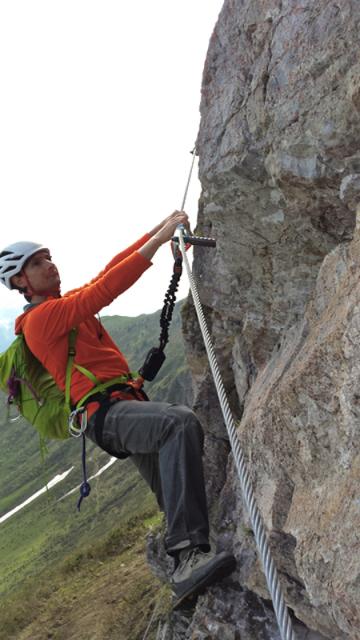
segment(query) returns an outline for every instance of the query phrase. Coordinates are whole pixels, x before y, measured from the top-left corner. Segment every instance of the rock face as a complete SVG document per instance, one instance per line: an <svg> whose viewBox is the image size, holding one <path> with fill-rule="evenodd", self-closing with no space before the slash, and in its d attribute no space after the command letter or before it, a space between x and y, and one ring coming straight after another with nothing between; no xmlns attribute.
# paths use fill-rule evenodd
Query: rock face
<svg viewBox="0 0 360 640"><path fill-rule="evenodd" d="M197 232L217 238L217 250L195 250L194 271L231 404L239 424L239 434L249 465L257 502L265 521L286 600L296 619L297 638L360 639L360 236L355 210L360 198L360 2L352 0L226 0L211 39L203 77L200 132L198 138L202 191ZM240 490L191 301L182 318L194 377L195 405L207 435L206 457L209 503L214 534L220 548L233 549L238 560L238 572L200 598L195 613L187 623L174 620L157 635L162 638L267 640L280 638Z"/></svg>

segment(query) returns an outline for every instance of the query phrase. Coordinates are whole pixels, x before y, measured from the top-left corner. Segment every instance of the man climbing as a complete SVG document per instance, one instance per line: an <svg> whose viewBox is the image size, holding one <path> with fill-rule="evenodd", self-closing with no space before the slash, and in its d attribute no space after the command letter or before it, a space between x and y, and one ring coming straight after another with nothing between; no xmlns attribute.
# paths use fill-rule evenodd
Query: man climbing
<svg viewBox="0 0 360 640"><path fill-rule="evenodd" d="M171 579L172 588L179 601L185 600L232 571L235 563L234 557L225 551L217 554L210 549L208 517L202 465L203 433L195 414L185 406L160 402L144 401L144 395L136 380L129 376L126 385L113 385L108 388L106 397L89 396L86 406L88 421L86 436L110 454L120 458L129 456L156 496L160 508L165 512L167 527L165 546L168 554L174 557L175 569ZM68 353L68 338L71 328L77 327L75 364L85 367L103 382L129 374L128 362L104 328L94 315L135 283L152 264L151 260L160 246L171 239L179 223L189 227L188 216L183 212L176 211L124 251L115 256L100 274L84 286L61 295L59 273L47 248L32 242L17 242L5 248L0 254L0 279L3 284L24 294L28 303L16 322L15 333L24 335L28 347L53 377L60 389L64 391ZM94 383L75 366L71 378L71 399L73 406L89 392Z"/></svg>

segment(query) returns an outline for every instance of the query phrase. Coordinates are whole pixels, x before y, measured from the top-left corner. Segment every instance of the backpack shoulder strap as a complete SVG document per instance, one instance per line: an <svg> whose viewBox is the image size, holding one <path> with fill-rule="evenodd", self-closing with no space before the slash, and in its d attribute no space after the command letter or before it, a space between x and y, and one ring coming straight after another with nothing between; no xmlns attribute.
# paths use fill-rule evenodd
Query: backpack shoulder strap
<svg viewBox="0 0 360 640"><path fill-rule="evenodd" d="M94 386L77 402L76 406L77 408L81 407L90 396L98 392L104 393L108 387L112 386L115 384L128 384L130 380L134 383L137 380L143 382L143 378L140 377L138 372L121 375L102 383L94 374L84 367L78 364L74 363L76 352L76 348L75 348L78 330L76 326L70 330L68 338L68 359L66 368L65 389L65 401L67 406L71 409L71 381L73 368L75 368L90 380Z"/></svg>
<svg viewBox="0 0 360 640"><path fill-rule="evenodd" d="M77 334L77 328L75 327L70 330L68 338L68 357L66 369L65 388L65 397L66 405L70 407L71 378L75 355L76 355L76 347L75 349Z"/></svg>
<svg viewBox="0 0 360 640"><path fill-rule="evenodd" d="M70 330L68 338L68 357L66 369L65 388L65 401L67 406L71 408L71 381L73 368L75 368L88 378L90 379L94 386L101 384L97 377L84 367L80 365L74 363L76 352L76 341L78 333L78 329L79 328L75 327Z"/></svg>

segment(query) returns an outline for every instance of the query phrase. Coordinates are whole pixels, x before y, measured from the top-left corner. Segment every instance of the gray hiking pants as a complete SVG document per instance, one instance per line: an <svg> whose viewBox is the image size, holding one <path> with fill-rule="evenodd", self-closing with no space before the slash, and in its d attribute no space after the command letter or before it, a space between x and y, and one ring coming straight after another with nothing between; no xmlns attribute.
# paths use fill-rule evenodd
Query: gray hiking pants
<svg viewBox="0 0 360 640"><path fill-rule="evenodd" d="M113 455L124 457L128 455L156 496L159 506L165 513L167 521L167 533L165 539L165 548L171 556L176 549L192 546L209 544L209 526L202 464L203 442L203 434L201 426L194 413L186 406L161 402L131 400L115 402L106 413L101 432L101 442L97 441L95 430L95 415L90 420L86 433L94 442Z"/></svg>

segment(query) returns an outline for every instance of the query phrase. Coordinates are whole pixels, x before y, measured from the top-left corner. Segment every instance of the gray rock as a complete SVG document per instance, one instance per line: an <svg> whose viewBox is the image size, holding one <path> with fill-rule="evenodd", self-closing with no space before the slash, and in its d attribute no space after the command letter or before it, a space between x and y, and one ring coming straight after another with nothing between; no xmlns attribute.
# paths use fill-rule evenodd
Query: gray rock
<svg viewBox="0 0 360 640"><path fill-rule="evenodd" d="M202 188L197 232L217 238L216 250L194 249L194 270L209 327L250 470L257 502L269 533L269 540L287 602L294 613L297 639L360 640L360 556L359 552L360 408L360 232L355 213L360 193L360 58L359 54L360 6L358 0L226 0L211 39L203 76L200 129L198 139ZM206 469L212 528L217 546L234 550L239 566L231 579L210 589L199 601L193 616L170 619L163 640L182 638L276 639L279 635L250 523L242 497L192 304L190 300L182 318L193 376L194 403L206 433Z"/></svg>
<svg viewBox="0 0 360 640"><path fill-rule="evenodd" d="M355 212L360 201L360 174L348 174L342 179L340 186L340 199L346 203L349 209Z"/></svg>

